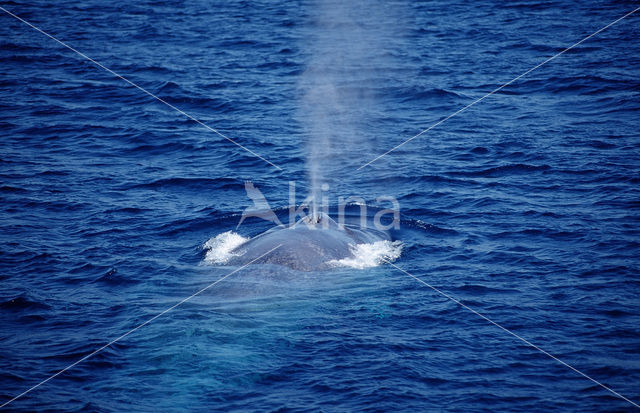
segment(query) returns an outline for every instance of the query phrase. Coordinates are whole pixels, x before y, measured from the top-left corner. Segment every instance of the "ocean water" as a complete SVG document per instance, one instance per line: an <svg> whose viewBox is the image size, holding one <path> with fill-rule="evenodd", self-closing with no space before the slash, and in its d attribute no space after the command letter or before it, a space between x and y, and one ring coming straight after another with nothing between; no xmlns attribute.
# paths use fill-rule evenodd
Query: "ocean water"
<svg viewBox="0 0 640 413"><path fill-rule="evenodd" d="M361 250L358 262L325 271L300 273L275 266L248 266L6 406L7 411L567 411L633 411L640 398L640 14L630 16L368 166L357 168L637 7L634 1L353 1L346 4L336 1L40 1L2 1L0 5L277 165L279 170L0 10L0 403L7 401L234 270L217 259L220 236L237 241L268 229L273 224L252 216L238 226L244 210L253 204L245 192L245 181L254 182L282 220L286 219L290 182L295 182L298 203L309 193L312 179L327 183L329 204L335 209L339 196L360 196L373 210L389 207L378 196L395 197L401 208L400 228L391 233L399 248L392 263L632 401L626 401L380 259L390 251Z"/></svg>

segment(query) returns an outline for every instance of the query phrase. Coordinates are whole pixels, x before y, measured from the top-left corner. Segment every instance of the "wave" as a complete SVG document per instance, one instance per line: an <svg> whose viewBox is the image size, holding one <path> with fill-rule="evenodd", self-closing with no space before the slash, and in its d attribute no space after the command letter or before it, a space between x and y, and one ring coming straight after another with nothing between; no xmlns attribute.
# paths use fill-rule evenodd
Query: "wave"
<svg viewBox="0 0 640 413"><path fill-rule="evenodd" d="M552 168L548 165L532 165L519 163L517 164L508 164L477 171L451 171L446 174L453 176L476 177L500 177L519 174L526 174L534 172L545 172Z"/></svg>
<svg viewBox="0 0 640 413"><path fill-rule="evenodd" d="M196 177L192 178L178 177L173 177L171 178L164 178L149 182L121 187L125 190L137 188L140 189L151 189L174 188L188 189L195 190L199 190L204 188L209 189L221 189L232 188L232 189L241 187L241 181L231 178L219 178L215 179L207 178L200 178Z"/></svg>
<svg viewBox="0 0 640 413"><path fill-rule="evenodd" d="M19 295L18 297L12 298L0 303L0 309L3 310L17 311L24 310L49 310L52 308L46 304L31 298L25 295Z"/></svg>

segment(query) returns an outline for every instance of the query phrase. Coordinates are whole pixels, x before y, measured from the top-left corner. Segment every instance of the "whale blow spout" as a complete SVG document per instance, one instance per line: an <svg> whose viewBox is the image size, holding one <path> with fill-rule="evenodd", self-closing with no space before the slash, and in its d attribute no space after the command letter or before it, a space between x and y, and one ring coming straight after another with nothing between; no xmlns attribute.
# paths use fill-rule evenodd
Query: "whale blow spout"
<svg viewBox="0 0 640 413"><path fill-rule="evenodd" d="M358 245L390 240L389 235L385 232L370 228L361 228L353 226L339 224L326 214L321 212L303 218L287 228L277 227L260 234L236 247L231 253L234 257L227 262L232 265L241 265L251 262L280 244L278 249L256 261L258 263L275 264L302 271L311 271L329 268L331 262L347 259L353 257L353 249Z"/></svg>

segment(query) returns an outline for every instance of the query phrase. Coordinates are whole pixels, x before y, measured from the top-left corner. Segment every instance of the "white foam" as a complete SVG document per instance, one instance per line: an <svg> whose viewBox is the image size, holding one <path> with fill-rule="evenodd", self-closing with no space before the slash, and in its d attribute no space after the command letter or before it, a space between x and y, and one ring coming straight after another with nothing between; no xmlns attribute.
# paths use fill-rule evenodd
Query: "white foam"
<svg viewBox="0 0 640 413"><path fill-rule="evenodd" d="M231 258L242 254L232 253L233 250L242 244L249 240L249 239L231 231L227 231L209 239L202 248L206 250L205 261L214 264L224 264Z"/></svg>
<svg viewBox="0 0 640 413"><path fill-rule="evenodd" d="M386 261L395 261L401 254L403 244L399 241L393 241L384 240L371 243L352 245L351 250L352 256L339 260L332 260L327 263L330 265L344 267L348 267L361 269L378 266Z"/></svg>

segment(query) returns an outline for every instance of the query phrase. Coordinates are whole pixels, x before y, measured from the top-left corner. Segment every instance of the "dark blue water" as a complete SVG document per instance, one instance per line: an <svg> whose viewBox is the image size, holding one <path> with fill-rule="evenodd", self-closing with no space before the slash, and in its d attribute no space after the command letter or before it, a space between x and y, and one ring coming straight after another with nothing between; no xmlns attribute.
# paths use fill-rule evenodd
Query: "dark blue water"
<svg viewBox="0 0 640 413"><path fill-rule="evenodd" d="M356 168L638 6L633 1L385 2L258 2L66 1L2 2L2 6L282 167L278 170L1 11L0 20L0 402L8 400L233 270L205 262L204 242L228 230L252 237L271 224L253 217L236 230L242 211L250 205L243 183L251 179L281 215L288 204L289 181L295 181L299 203L308 191L307 154L323 139L318 157L333 207L338 196L360 196L373 206L381 194L398 198L403 216L394 238L404 244L396 264L636 403L640 403L640 54L640 19L633 15L364 169ZM365 269L346 268L301 274L261 267L241 271L8 405L7 411L49 411L627 411L636 407L387 264Z"/></svg>

